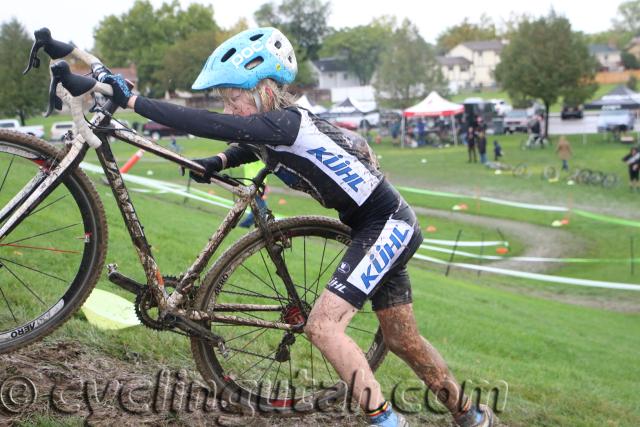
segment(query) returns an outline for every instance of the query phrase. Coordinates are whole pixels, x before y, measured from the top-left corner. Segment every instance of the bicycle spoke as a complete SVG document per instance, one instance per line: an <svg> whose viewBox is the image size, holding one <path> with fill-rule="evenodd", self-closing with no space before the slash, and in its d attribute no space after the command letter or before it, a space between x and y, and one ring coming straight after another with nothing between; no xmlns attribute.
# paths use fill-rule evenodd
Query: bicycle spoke
<svg viewBox="0 0 640 427"><path fill-rule="evenodd" d="M3 188L7 177L15 158L15 153L12 157L8 167L5 173L1 184L0 185L0 192L1 192Z"/></svg>
<svg viewBox="0 0 640 427"><path fill-rule="evenodd" d="M332 261L328 263L325 269L321 272L319 277L315 282L315 291L313 292L317 297L318 293L319 283L320 282L319 278L330 268L338 257L342 255L342 254L345 250L345 248L343 248L332 260ZM311 290L311 288L308 289Z"/></svg>
<svg viewBox="0 0 640 427"><path fill-rule="evenodd" d="M67 229L82 224L80 223L75 223L77 224L73 224L56 229L41 233L28 237L9 242L4 245L9 245L28 240L48 234L49 234Z"/></svg>
<svg viewBox="0 0 640 427"><path fill-rule="evenodd" d="M2 264L6 270L22 284L30 293L34 296L44 305L46 305L42 299L21 279L5 264Z"/></svg>
<svg viewBox="0 0 640 427"><path fill-rule="evenodd" d="M24 249L30 249L39 250L50 251L60 253L80 254L80 251L65 250L61 249L44 247L30 246L26 245L8 244L4 244L0 243L0 247L14 247Z"/></svg>
<svg viewBox="0 0 640 427"><path fill-rule="evenodd" d="M252 330L248 332L243 333L239 335L229 339L225 339L225 343L227 343L234 340L258 331L265 328L259 327L257 328Z"/></svg>
<svg viewBox="0 0 640 427"><path fill-rule="evenodd" d="M63 199L69 195L67 194L65 194L52 202L30 213L28 216L32 216L41 211L53 205L59 201Z"/></svg>
<svg viewBox="0 0 640 427"><path fill-rule="evenodd" d="M259 251L259 252L264 265L267 272L272 283L274 292L284 299L283 295L282 295L277 291L277 287L274 281L272 276L262 252L262 250Z"/></svg>
<svg viewBox="0 0 640 427"><path fill-rule="evenodd" d="M321 354L326 369L329 374L331 381L335 381L332 374L331 370L329 367L329 365L325 357Z"/></svg>
<svg viewBox="0 0 640 427"><path fill-rule="evenodd" d="M307 277L306 258L306 236L303 236L303 271L304 277L303 275L304 281L304 285L306 289L307 281Z"/></svg>
<svg viewBox="0 0 640 427"><path fill-rule="evenodd" d="M240 381L245 373L249 371L265 360L272 360L272 363L277 359L269 357L275 354L277 350L276 350L259 360L248 368L246 369L236 377L236 381Z"/></svg>
<svg viewBox="0 0 640 427"><path fill-rule="evenodd" d="M353 325L348 325L347 328L362 332L372 335L375 335L375 333L367 330L352 326Z"/></svg>
<svg viewBox="0 0 640 427"><path fill-rule="evenodd" d="M245 344L240 350L234 349L236 352L227 359L226 360L227 362L231 360L234 356L238 354L239 350L241 353L243 349L244 351L251 343L255 342L255 340L264 334L267 330L266 327L264 330L257 335L251 340Z"/></svg>
<svg viewBox="0 0 640 427"><path fill-rule="evenodd" d="M247 268L244 264L240 264L240 266L250 273L252 275L257 278L260 282L267 286L269 289L274 290L274 292L279 296L274 299L277 299L281 304L282 305L281 301L283 296L279 293L273 288L264 280L258 276L253 272Z"/></svg>
<svg viewBox="0 0 640 427"><path fill-rule="evenodd" d="M264 294L259 293L252 290L247 289L235 284L229 283L228 282L228 286L231 286L237 288L246 292L249 292L249 294L245 294L236 292L228 291L224 292L227 294L237 294L241 295L258 297L268 299L280 301L280 299L276 297L271 296Z"/></svg>
<svg viewBox="0 0 640 427"><path fill-rule="evenodd" d="M56 276L36 269L19 263L5 258L0 257L0 261L3 261L11 263L27 269L44 275L60 281L64 283L70 283L70 280L66 280Z"/></svg>
<svg viewBox="0 0 640 427"><path fill-rule="evenodd" d="M2 289L2 287L0 287L0 293L5 302L10 313L16 324L18 324L19 323L13 311L9 302Z"/></svg>

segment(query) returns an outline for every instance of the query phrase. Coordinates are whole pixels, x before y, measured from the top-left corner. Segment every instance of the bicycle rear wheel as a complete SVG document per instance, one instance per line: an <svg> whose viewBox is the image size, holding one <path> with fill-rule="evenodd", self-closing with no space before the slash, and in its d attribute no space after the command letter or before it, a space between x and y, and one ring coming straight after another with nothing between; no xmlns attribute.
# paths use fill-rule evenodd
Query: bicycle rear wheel
<svg viewBox="0 0 640 427"><path fill-rule="evenodd" d="M211 343L192 337L192 349L197 366L207 382L217 387L217 392L224 400L237 402L244 406L278 413L307 412L318 410L318 404L339 401L346 391L334 369L302 332L289 333L279 329L212 322L206 322L206 326L215 333L224 337L229 354L225 358ZM229 248L203 280L194 304L196 309L269 322L299 323L299 311L290 301L286 290L264 248L265 243L259 230L255 230ZM351 239L348 227L332 219L320 217L298 217L275 222L271 226L278 246L282 247L286 265L308 312L342 258ZM346 332L363 350L372 370L377 369L387 352L375 313L365 307L352 321ZM220 311L224 304L246 304L247 310L224 313ZM263 305L264 310L255 310L257 304ZM248 311L249 305L254 305L254 311Z"/></svg>
<svg viewBox="0 0 640 427"><path fill-rule="evenodd" d="M61 184L45 199L8 235L0 243L0 353L10 352L44 337L65 321L87 298L96 282L102 267L106 251L107 229L103 207L93 186L81 170L76 170L66 175ZM4 206L40 171L53 167L58 161L61 153L49 144L32 136L9 131L0 131L0 206Z"/></svg>

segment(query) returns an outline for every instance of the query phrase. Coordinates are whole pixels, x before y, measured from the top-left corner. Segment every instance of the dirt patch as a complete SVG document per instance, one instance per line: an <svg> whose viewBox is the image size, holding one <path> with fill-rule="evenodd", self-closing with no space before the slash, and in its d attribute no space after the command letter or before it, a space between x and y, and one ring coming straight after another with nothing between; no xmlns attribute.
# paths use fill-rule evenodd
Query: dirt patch
<svg viewBox="0 0 640 427"><path fill-rule="evenodd" d="M75 341L61 341L45 340L14 353L0 357L0 425L8 425L37 420L36 416L48 417L56 423L72 417L88 425L103 426L137 426L142 425L165 426L241 426L265 427L269 426L298 427L313 425L328 426L365 426L365 419L356 413L316 413L300 417L243 416L231 411L228 406L205 394L205 387L197 372L160 366L156 363L130 363L102 354ZM408 417L412 425L439 426L452 426L450 417L419 414Z"/></svg>
<svg viewBox="0 0 640 427"><path fill-rule="evenodd" d="M508 236L514 236L524 244L524 250L521 256L531 257L558 258L570 256L577 257L587 245L586 241L578 238L566 231L522 222L463 213L446 211L420 207L414 207L415 211L422 215L449 219L457 222L471 224L500 231ZM558 267L558 263L532 262L524 262L512 260L502 260L483 264L495 267L539 273L543 273Z"/></svg>

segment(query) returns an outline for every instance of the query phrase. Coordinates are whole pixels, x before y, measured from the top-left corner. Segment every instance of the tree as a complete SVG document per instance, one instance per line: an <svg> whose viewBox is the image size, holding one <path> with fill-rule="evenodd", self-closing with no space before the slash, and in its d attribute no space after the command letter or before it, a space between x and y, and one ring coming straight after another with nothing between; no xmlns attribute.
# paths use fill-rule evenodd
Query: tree
<svg viewBox="0 0 640 427"><path fill-rule="evenodd" d="M33 40L28 34L20 22L14 18L10 21L2 24L0 28L0 89L0 113L12 117L18 116L22 125L25 125L25 119L42 111L46 108L49 77L47 61L43 61L40 68L31 70L26 76L21 73L27 65L28 57Z"/></svg>
<svg viewBox="0 0 640 427"><path fill-rule="evenodd" d="M94 31L95 49L98 55L108 66L123 67L135 62L137 68L140 91L146 94L159 95L171 86L157 78L167 49L179 40L184 40L194 33L218 30L213 18L213 11L211 7L193 3L186 10L182 10L177 0L163 4L155 11L149 0L137 0L129 11L119 16L111 15L102 20Z"/></svg>
<svg viewBox="0 0 640 427"><path fill-rule="evenodd" d="M446 83L437 62L434 48L421 37L416 26L408 20L405 19L400 27L396 29L392 35L388 46L382 57L374 86L376 90L376 96L381 103L396 108L407 108L433 90L443 93L446 91Z"/></svg>
<svg viewBox="0 0 640 427"><path fill-rule="evenodd" d="M640 67L640 61L632 54L628 52L622 52L621 54L621 58L623 65L625 69L639 69Z"/></svg>
<svg viewBox="0 0 640 427"><path fill-rule="evenodd" d="M480 19L479 23L472 23L466 18L459 24L448 28L437 37L437 48L439 53L444 54L459 44L464 42L473 41L492 40L497 38L497 34L496 27L492 20L487 15L483 14Z"/></svg>
<svg viewBox="0 0 640 427"><path fill-rule="evenodd" d="M637 90L638 83L638 79L633 75L631 75L628 80L626 84L627 87L632 90L635 91Z"/></svg>
<svg viewBox="0 0 640 427"><path fill-rule="evenodd" d="M301 49L297 53L300 62L317 59L324 36L329 33L329 27L327 22L330 11L330 3L319 0L284 0L277 6L272 2L263 4L254 14L257 23L262 26L273 26L278 28L295 44Z"/></svg>
<svg viewBox="0 0 640 427"><path fill-rule="evenodd" d="M622 3L618 6L617 15L613 20L614 30L621 32L629 33L633 36L640 34L640 0L630 0Z"/></svg>
<svg viewBox="0 0 640 427"><path fill-rule="evenodd" d="M380 60L382 52L385 50L390 38L393 29L388 21L380 20L375 20L369 25L346 28L335 32L326 37L320 52L320 56L344 56L348 69L358 77L362 85L369 84Z"/></svg>
<svg viewBox="0 0 640 427"><path fill-rule="evenodd" d="M532 21L523 22L501 54L501 60L496 69L496 79L513 99L525 97L542 100L545 106L545 134L548 130L549 106L557 101L562 96L572 97L576 100L584 101L594 93L598 86L593 83L598 63L589 53L584 37L580 34L572 31L570 22L566 18L557 16L553 9L548 16Z"/></svg>
<svg viewBox="0 0 640 427"><path fill-rule="evenodd" d="M204 64L215 48L231 36L248 28L246 20L241 20L228 30L205 30L189 34L185 39L177 42L166 49L159 68L154 75L155 80L162 82L166 89L172 91L177 89L184 90L190 90L192 84L200 72Z"/></svg>

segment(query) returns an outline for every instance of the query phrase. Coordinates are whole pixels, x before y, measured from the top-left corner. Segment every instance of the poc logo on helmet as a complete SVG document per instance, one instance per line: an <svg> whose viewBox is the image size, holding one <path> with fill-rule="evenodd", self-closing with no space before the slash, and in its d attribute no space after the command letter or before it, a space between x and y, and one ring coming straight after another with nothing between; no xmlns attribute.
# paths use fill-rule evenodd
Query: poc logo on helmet
<svg viewBox="0 0 640 427"><path fill-rule="evenodd" d="M253 54L262 50L264 46L260 40L257 40L250 45L244 48L239 52L232 56L231 61L236 68L240 67L244 60L250 58Z"/></svg>

